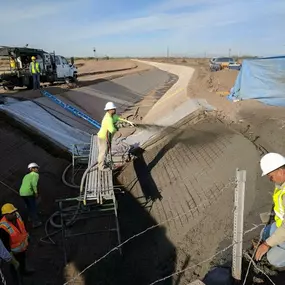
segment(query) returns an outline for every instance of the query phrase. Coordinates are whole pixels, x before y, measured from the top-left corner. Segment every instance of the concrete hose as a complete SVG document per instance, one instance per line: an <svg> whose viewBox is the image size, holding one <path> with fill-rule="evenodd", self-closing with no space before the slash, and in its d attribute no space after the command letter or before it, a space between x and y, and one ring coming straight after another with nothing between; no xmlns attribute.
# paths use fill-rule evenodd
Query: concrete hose
<svg viewBox="0 0 285 285"><path fill-rule="evenodd" d="M65 169L62 174L62 182L67 186L72 188L79 189L80 187L80 186L72 184L67 182L66 177L66 175L68 171L72 165L72 163L68 165Z"/></svg>
<svg viewBox="0 0 285 285"><path fill-rule="evenodd" d="M60 211L55 211L46 222L45 227L46 236L42 238L41 239L42 242L46 242L43 239L48 238L52 244L55 244L51 237L52 236L60 232L62 227L61 220L59 223L55 222L55 218L59 216L60 216ZM63 212L67 212L70 211L75 210L75 212L73 216L67 221L66 226L69 226L73 224L76 220L80 207L80 203L79 201L78 205L65 208L62 209ZM86 177L88 173L91 169L97 165L97 162L96 162L85 170L81 180L80 191L80 195L82 192ZM69 183L67 183L65 177L68 170L72 164L69 164L65 169L62 175L62 181L63 181L65 185L69 186ZM57 231L50 233L48 233L48 224L57 229L59 229ZM74 189L76 185L72 185Z"/></svg>

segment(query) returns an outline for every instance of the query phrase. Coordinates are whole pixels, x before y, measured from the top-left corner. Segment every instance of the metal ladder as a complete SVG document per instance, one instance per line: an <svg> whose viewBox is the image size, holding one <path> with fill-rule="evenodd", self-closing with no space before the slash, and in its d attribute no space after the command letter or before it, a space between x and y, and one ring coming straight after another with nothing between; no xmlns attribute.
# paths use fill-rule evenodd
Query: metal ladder
<svg viewBox="0 0 285 285"><path fill-rule="evenodd" d="M59 105L66 110L72 113L76 116L81 118L85 120L94 126L98 129L100 129L101 125L97 121L93 119L89 116L85 114L76 108L70 105L65 103L59 99L55 96L51 94L45 90L41 90L41 94L46 97L50 99L54 102Z"/></svg>

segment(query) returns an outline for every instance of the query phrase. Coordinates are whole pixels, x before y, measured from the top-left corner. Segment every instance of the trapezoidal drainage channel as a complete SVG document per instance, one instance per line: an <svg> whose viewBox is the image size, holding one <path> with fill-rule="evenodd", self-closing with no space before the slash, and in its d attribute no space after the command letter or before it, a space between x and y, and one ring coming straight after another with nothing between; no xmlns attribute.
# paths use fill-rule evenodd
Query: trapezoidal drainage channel
<svg viewBox="0 0 285 285"><path fill-rule="evenodd" d="M210 261L192 268L192 266L207 258L231 243L233 200L236 168L247 170L246 193L246 216L256 206L254 201L258 200L256 190L261 184L258 177L258 163L259 155L254 145L243 136L210 117L205 117L194 124L190 121L150 146L135 159L124 166L121 172L114 176L111 183L115 193L114 200L100 204L95 200L87 202L87 206L80 200L79 189L75 187L68 187L62 181L62 176L71 159L60 153L47 150L43 141L34 142L34 138L4 121L0 120L0 153L1 157L0 174L1 205L8 202L13 203L19 210L25 221L31 236L27 260L36 270L34 275L25 277L26 284L68 284L97 284L139 285L154 284L186 284L198 278L203 277L211 266ZM44 227L33 229L27 219L27 213L22 200L17 193L26 170L27 164L34 160L41 166L39 187L40 195L39 205L41 221L48 221ZM87 167L86 160L90 158L88 153L77 166L71 179L71 168L65 174L69 183L79 186L83 174ZM215 263L230 261L231 249L216 258ZM96 260L100 260L80 275L77 275ZM244 224L248 230L252 225L250 220ZM9 270L4 268L4 274L9 280ZM58 214L60 203L63 208L62 215ZM60 225L64 219L64 235ZM118 248L119 241L125 245ZM187 268L182 274L176 273Z"/></svg>

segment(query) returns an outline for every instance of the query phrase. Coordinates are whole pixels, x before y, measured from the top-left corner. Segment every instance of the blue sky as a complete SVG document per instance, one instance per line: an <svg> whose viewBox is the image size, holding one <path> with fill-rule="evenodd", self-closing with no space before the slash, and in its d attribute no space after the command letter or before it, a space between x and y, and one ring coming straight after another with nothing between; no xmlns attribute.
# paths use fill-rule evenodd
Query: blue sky
<svg viewBox="0 0 285 285"><path fill-rule="evenodd" d="M0 19L1 31L1 45L7 45L22 46L28 43L32 47L36 47L68 56L93 56L93 47L95 47L99 56L164 56L169 46L170 55L177 56L202 56L206 54L210 56L228 54L229 49L235 54L269 55L280 54L285 54L285 0L31 0L27 1L15 0L1 3Z"/></svg>

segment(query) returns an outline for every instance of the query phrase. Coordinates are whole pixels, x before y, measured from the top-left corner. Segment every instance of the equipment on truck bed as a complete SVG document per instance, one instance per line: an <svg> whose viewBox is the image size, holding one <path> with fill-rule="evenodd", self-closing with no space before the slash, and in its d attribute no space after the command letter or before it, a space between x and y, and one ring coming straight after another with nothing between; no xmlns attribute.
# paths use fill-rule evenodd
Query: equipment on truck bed
<svg viewBox="0 0 285 285"><path fill-rule="evenodd" d="M39 64L41 69L41 74L40 78L41 82L47 82L51 83L58 82L64 82L74 80L77 78L77 69L73 63L73 59L70 64L65 57L46 52L44 50L21 47L1 47L0 49L0 84L5 88L9 90L13 90L15 86L32 88L32 76L30 73L29 67L32 57L34 56Z"/></svg>

